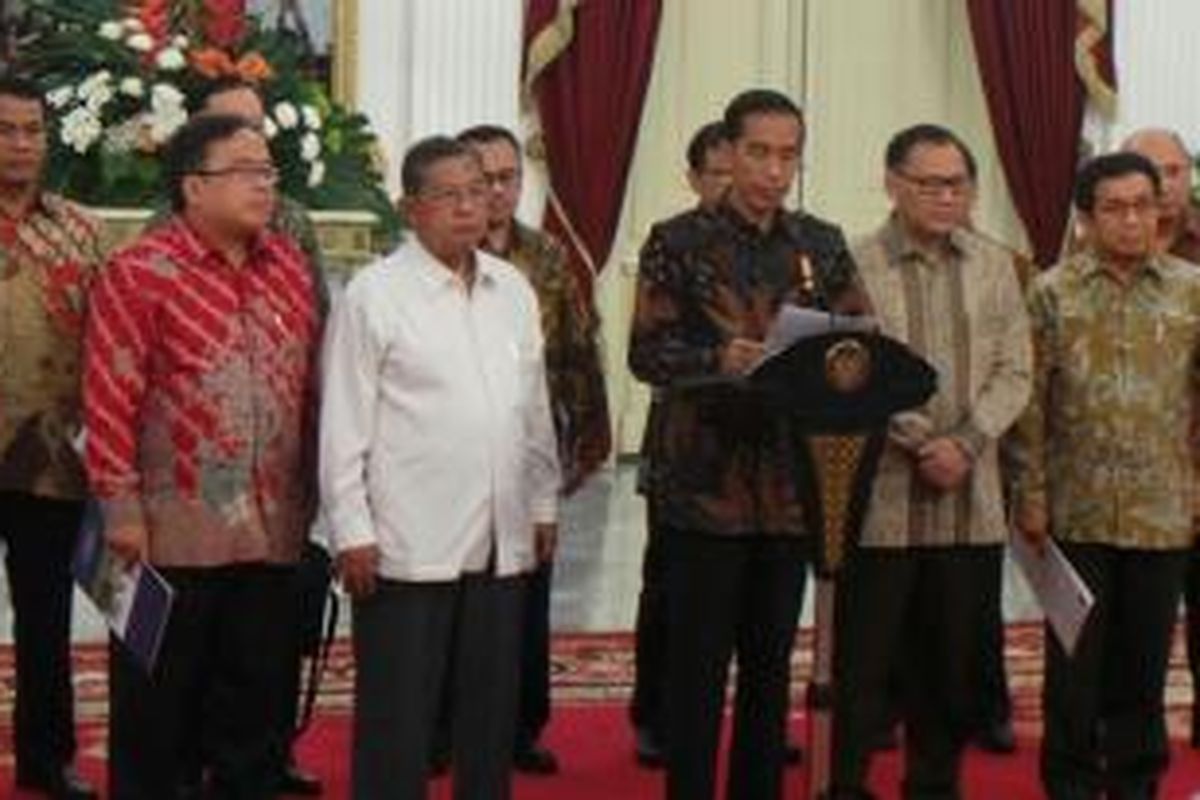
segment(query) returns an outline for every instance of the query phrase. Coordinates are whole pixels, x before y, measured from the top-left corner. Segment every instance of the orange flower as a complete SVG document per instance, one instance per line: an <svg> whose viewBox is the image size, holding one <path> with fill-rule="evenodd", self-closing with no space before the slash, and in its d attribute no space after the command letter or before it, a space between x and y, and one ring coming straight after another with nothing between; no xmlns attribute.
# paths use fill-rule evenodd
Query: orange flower
<svg viewBox="0 0 1200 800"><path fill-rule="evenodd" d="M271 79L274 73L271 67L264 57L259 52L252 52L244 55L239 59L236 65L236 73L244 80L257 83Z"/></svg>
<svg viewBox="0 0 1200 800"><path fill-rule="evenodd" d="M190 58L193 68L203 76L210 79L216 79L227 75L234 74L234 65L228 54L223 51L213 47L207 47L191 51Z"/></svg>

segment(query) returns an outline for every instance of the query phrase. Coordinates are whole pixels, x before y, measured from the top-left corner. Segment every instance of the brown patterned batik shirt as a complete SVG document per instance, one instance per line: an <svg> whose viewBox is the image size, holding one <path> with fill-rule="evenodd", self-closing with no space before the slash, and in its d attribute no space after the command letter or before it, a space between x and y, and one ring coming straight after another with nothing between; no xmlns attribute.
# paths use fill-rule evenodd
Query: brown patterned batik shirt
<svg viewBox="0 0 1200 800"><path fill-rule="evenodd" d="M569 266L564 248L552 237L514 220L510 250L496 254L516 266L530 282L538 299L544 342L544 354L550 403L558 444L564 494L570 494L592 472L606 461L611 445L610 427L604 376L598 341L598 316L592 296L584 294Z"/></svg>
<svg viewBox="0 0 1200 800"><path fill-rule="evenodd" d="M1197 357L1200 352L1200 268L1171 256L1154 256L1125 284L1090 251L1073 256L1036 279L1029 297L1035 356L1034 399L1018 427L1019 494L1023 503L1048 510L1051 533L1056 539L1142 549L1186 548L1192 540L1193 447L1188 433L1197 387Z"/></svg>
<svg viewBox="0 0 1200 800"><path fill-rule="evenodd" d="M0 491L15 491L55 499L82 499L85 485L81 463L71 443L80 430L79 364L87 288L101 260L98 223L78 206L54 195L42 194L26 214L15 219L0 214Z"/></svg>
<svg viewBox="0 0 1200 800"><path fill-rule="evenodd" d="M675 528L715 534L802 534L801 508L795 496L786 420L772 413L763 396L743 383L720 379L719 350L735 337L762 341L783 302L851 311L862 303L853 263L840 230L805 213L780 213L765 233L727 206L714 211L692 210L654 227L641 251L629 360L634 375L657 388L660 407L647 453L655 473L647 489L663 524Z"/></svg>

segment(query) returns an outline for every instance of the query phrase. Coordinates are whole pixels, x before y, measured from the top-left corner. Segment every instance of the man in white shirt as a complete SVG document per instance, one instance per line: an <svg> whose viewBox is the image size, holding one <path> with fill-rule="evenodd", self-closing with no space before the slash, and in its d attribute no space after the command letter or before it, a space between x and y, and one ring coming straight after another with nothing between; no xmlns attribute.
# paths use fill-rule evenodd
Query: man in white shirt
<svg viewBox="0 0 1200 800"><path fill-rule="evenodd" d="M485 232L487 187L478 159L464 144L435 136L411 147L403 164L404 205L415 236L393 254L365 268L349 284L329 324L321 428L321 490L343 583L354 599L354 650L357 664L352 779L353 798L425 798L427 758L442 683L448 682L455 716L452 727L455 798L508 799L516 701L523 577L555 547L559 474L544 371L538 309L532 288L514 267L475 248Z"/></svg>

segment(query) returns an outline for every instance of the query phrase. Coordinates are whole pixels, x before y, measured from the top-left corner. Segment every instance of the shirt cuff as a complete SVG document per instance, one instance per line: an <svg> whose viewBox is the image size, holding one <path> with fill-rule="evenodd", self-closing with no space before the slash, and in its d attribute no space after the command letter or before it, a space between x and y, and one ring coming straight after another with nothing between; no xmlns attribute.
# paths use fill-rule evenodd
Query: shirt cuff
<svg viewBox="0 0 1200 800"><path fill-rule="evenodd" d="M329 539L334 551L338 553L348 550L375 545L379 542L373 521L369 513L355 510L345 510L343 511L331 511L328 515L330 526Z"/></svg>

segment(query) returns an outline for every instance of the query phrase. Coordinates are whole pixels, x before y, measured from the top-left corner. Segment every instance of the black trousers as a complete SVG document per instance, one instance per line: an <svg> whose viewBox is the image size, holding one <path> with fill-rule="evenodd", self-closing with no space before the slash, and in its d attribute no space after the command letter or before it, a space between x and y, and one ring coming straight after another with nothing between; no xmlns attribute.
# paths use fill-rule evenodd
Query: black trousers
<svg viewBox="0 0 1200 800"><path fill-rule="evenodd" d="M1200 543L1190 548L1183 590L1186 612L1186 628L1187 658L1193 686L1193 718L1192 727L1193 731L1200 731Z"/></svg>
<svg viewBox="0 0 1200 800"><path fill-rule="evenodd" d="M1002 551L998 546L860 550L839 579L837 590L835 664L834 787L848 795L863 791L871 754L869 744L889 712L889 693L898 670L906 738L905 798L959 798L959 770L964 743L978 720L981 678L979 632L984 614L985 592L980 588Z"/></svg>
<svg viewBox="0 0 1200 800"><path fill-rule="evenodd" d="M666 571L667 567L665 536L659 528L655 515L648 505L647 518L647 540L643 555L641 589L639 595L635 629L635 679L629 712L631 721L636 728L648 730L661 741L665 729L663 696L665 688L667 633Z"/></svg>
<svg viewBox="0 0 1200 800"><path fill-rule="evenodd" d="M1072 656L1067 655L1051 631L1045 633L1046 664L1043 697L1045 728L1041 758L1042 781L1050 800L1093 800L1106 791L1109 800L1148 800L1155 797L1158 780L1169 762L1163 696L1170 645L1188 554L1186 550L1158 551L1114 548L1106 545L1062 543L1061 548L1094 594L1096 602Z"/></svg>
<svg viewBox="0 0 1200 800"><path fill-rule="evenodd" d="M289 658L292 568L262 565L239 565L210 568L167 568L160 571L175 590L174 604L153 675L147 675L115 638L110 645L110 796L115 800L171 800L194 780L196 764L208 764L210 794L227 800L246 800L273 797L274 779L288 740L279 730L279 691L295 661Z"/></svg>
<svg viewBox="0 0 1200 800"><path fill-rule="evenodd" d="M5 564L13 613L13 635L16 659L16 695L13 716L16 775L21 782L44 783L74 757L76 747L70 667L70 628L72 608L72 580L70 564L82 513L81 503L47 499L16 492L0 492L0 536L6 544Z"/></svg>
<svg viewBox="0 0 1200 800"><path fill-rule="evenodd" d="M736 654L738 668L731 754L726 797L741 800L774 800L782 796L791 653L804 587L810 543L799 538L780 536L717 536L676 529L663 529L671 567L667 573L668 623L666 703L667 799L672 800L707 800L714 797L716 756L730 659Z"/></svg>
<svg viewBox="0 0 1200 800"><path fill-rule="evenodd" d="M525 576L501 578L480 574L449 582L428 583L380 581L374 594L353 604L353 644L356 663L352 766L352 797L356 800L422 800L427 797L428 759L445 684L451 687L454 789L455 800L505 800L511 796L511 749L515 726L521 629Z"/></svg>
<svg viewBox="0 0 1200 800"><path fill-rule="evenodd" d="M520 661L519 697L515 746L521 750L537 742L550 719L551 711L550 688L550 611L553 562L544 562L527 577L524 601Z"/></svg>
<svg viewBox="0 0 1200 800"><path fill-rule="evenodd" d="M1004 652L1005 640L1003 613L1003 579L1004 557L1002 548L998 548L988 566L981 588L984 593L982 624L980 630L981 668L981 701L976 729L981 730L993 725L1010 721L1012 710Z"/></svg>

